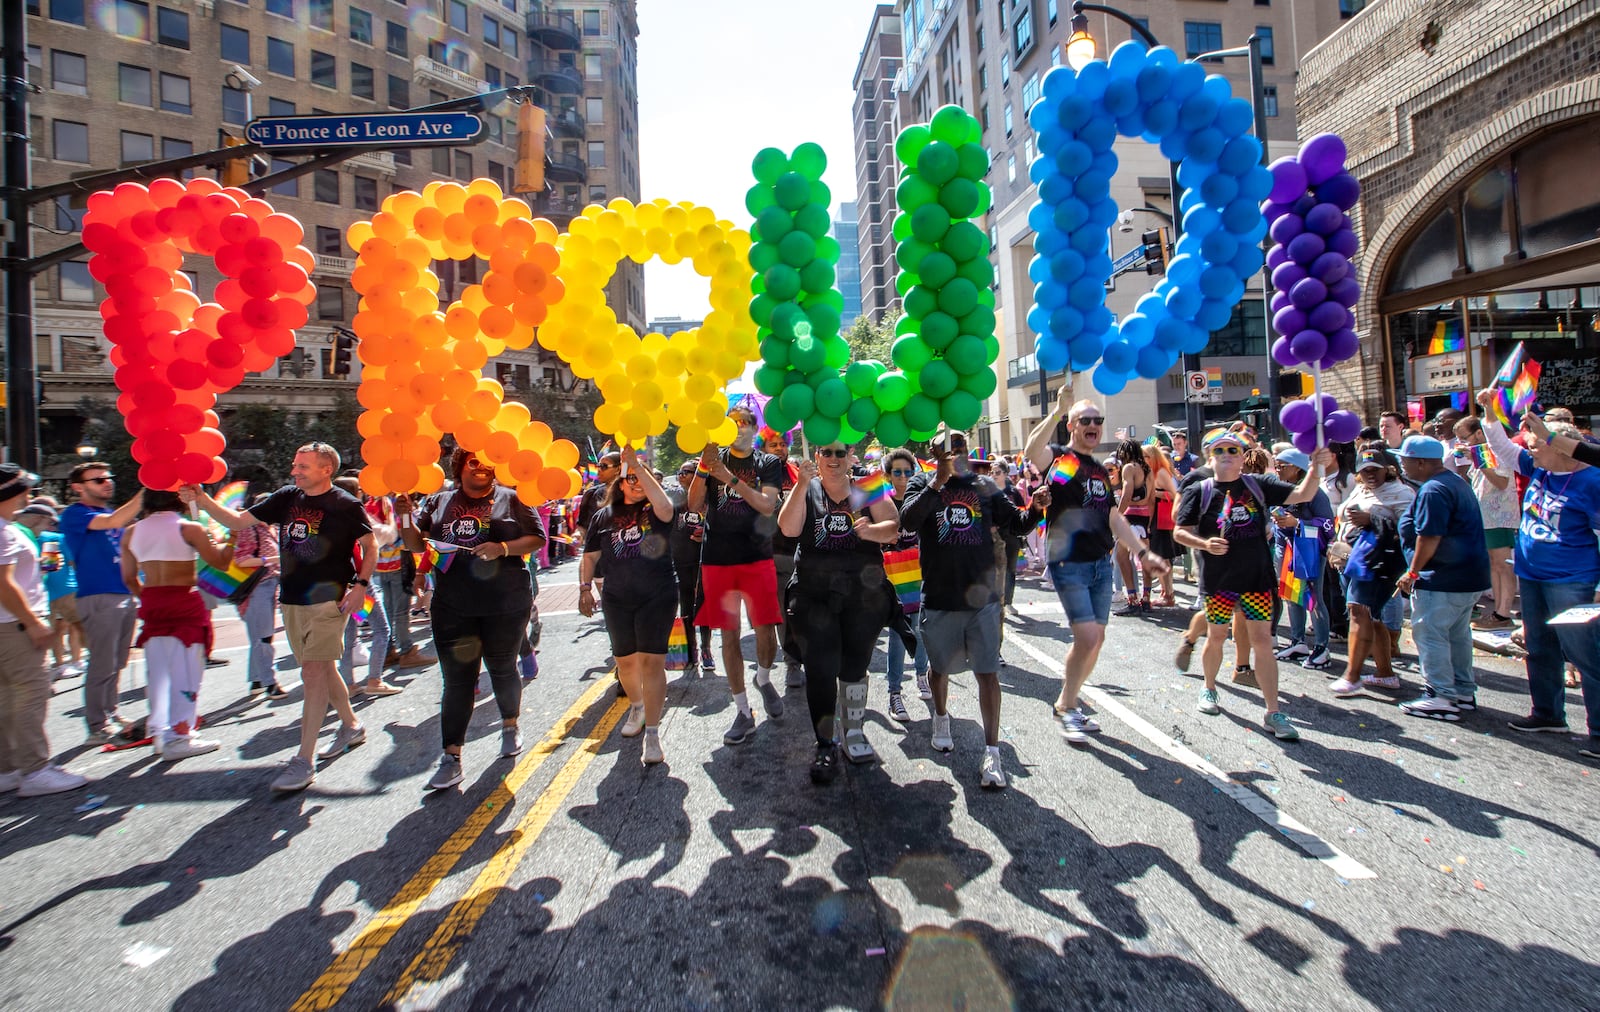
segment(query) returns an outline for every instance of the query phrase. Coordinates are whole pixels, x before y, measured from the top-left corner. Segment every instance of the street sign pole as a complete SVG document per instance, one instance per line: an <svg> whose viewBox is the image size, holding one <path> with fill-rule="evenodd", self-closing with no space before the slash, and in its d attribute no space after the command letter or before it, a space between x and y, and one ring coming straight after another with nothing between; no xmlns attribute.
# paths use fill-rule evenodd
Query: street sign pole
<svg viewBox="0 0 1600 1012"><path fill-rule="evenodd" d="M26 4L7 1L0 26L3 30L4 142L4 218L10 232L4 251L9 264L28 260L32 254L31 220L29 215L30 161L28 129L28 96L26 30ZM35 344L32 327L33 307L33 273L8 267L6 274L6 430L8 458L29 471L39 471L39 408L36 394Z"/></svg>

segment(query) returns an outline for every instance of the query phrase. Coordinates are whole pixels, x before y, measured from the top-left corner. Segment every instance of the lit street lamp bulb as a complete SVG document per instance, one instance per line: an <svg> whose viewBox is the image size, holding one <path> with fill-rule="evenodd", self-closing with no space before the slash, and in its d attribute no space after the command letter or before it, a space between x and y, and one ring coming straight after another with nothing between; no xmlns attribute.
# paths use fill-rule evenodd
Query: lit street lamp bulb
<svg viewBox="0 0 1600 1012"><path fill-rule="evenodd" d="M1066 45L1066 61L1069 67L1075 71L1080 71L1096 58L1096 45L1093 37L1085 31L1078 31L1073 34Z"/></svg>

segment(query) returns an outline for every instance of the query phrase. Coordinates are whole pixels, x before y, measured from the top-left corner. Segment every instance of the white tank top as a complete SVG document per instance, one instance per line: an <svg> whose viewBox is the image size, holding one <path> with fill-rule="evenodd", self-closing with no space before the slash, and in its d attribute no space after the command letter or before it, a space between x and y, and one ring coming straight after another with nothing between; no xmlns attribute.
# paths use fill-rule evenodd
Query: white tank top
<svg viewBox="0 0 1600 1012"><path fill-rule="evenodd" d="M195 549L183 540L179 524L184 520L177 512L162 511L143 518L134 525L130 534L129 548L140 563L160 561L183 562L193 562L196 558Z"/></svg>

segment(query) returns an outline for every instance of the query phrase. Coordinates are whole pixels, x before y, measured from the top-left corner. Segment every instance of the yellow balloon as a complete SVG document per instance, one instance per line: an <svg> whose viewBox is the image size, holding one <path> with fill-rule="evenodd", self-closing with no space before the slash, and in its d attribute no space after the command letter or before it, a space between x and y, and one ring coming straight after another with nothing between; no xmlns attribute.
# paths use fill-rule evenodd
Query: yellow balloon
<svg viewBox="0 0 1600 1012"><path fill-rule="evenodd" d="M700 453L710 441L708 431L696 425L682 425L677 432L676 441L679 449L686 453Z"/></svg>

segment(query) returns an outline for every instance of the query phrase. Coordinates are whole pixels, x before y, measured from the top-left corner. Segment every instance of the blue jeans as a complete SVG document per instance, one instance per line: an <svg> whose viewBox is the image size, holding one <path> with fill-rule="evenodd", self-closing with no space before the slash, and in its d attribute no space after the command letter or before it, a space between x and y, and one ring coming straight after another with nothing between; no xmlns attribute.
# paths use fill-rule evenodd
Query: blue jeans
<svg viewBox="0 0 1600 1012"><path fill-rule="evenodd" d="M1401 631L1403 624L1403 599L1401 595L1394 594L1382 609L1379 618L1383 625L1392 631Z"/></svg>
<svg viewBox="0 0 1600 1012"><path fill-rule="evenodd" d="M1309 610L1293 603L1285 602L1289 621L1290 638L1293 642L1304 643L1308 612L1312 622L1312 648L1320 648L1328 646L1330 631L1330 615L1325 587L1328 579L1328 570L1324 567L1313 586L1313 607Z"/></svg>
<svg viewBox="0 0 1600 1012"><path fill-rule="evenodd" d="M1055 561L1048 564L1049 577L1070 624L1092 621L1102 625L1109 623L1112 588L1117 571L1109 556L1092 562Z"/></svg>
<svg viewBox="0 0 1600 1012"><path fill-rule="evenodd" d="M371 588L376 604L367 620L371 627L372 634L369 644L368 680L380 680L382 674L391 636L385 604L385 596L379 585L375 583ZM344 626L344 653L339 663L340 674L348 684L353 686L358 680L352 671L354 651L357 642L358 624L353 617Z"/></svg>
<svg viewBox="0 0 1600 1012"><path fill-rule="evenodd" d="M278 577L263 577L250 594L242 613L249 647L248 664L248 678L252 685L271 686L277 684L273 638L276 629Z"/></svg>
<svg viewBox="0 0 1600 1012"><path fill-rule="evenodd" d="M887 681L889 693L900 693L903 685L906 650L900 636L891 628L888 635L887 658ZM920 612L910 618L913 631L917 633L917 645L913 660L915 675L919 677L926 675L928 668L928 658L920 630Z"/></svg>
<svg viewBox="0 0 1600 1012"><path fill-rule="evenodd" d="M382 604L390 631L392 648L401 653L409 652L414 645L409 628L410 624L409 606L410 600L409 588L405 584L402 571L374 573L374 583L380 589L375 593Z"/></svg>
<svg viewBox="0 0 1600 1012"><path fill-rule="evenodd" d="M1595 624L1550 626L1549 619L1570 608L1594 601L1594 586L1591 582L1559 583L1524 579L1519 579L1523 615L1523 632L1527 652L1526 667L1534 717L1565 721L1564 661L1572 663L1580 672L1589 733L1600 736L1600 631Z"/></svg>
<svg viewBox="0 0 1600 1012"><path fill-rule="evenodd" d="M1412 597L1412 634L1417 646L1419 664L1426 684L1438 695L1449 699L1474 700L1476 691L1473 663L1473 645L1470 626L1473 608L1480 596L1479 592L1445 592L1416 589Z"/></svg>

